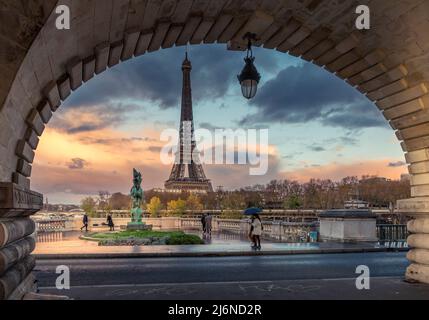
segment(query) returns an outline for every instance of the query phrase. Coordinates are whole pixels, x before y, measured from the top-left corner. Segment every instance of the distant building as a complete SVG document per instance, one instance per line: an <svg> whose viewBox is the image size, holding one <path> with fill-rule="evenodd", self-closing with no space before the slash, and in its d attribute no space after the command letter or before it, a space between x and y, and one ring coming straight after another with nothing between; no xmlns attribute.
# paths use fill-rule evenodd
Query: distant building
<svg viewBox="0 0 429 320"><path fill-rule="evenodd" d="M153 192L160 193L180 194L183 192L198 193L202 194L206 194L208 191L204 189L192 188L187 189L182 186L177 186L174 188L156 188L152 189Z"/></svg>

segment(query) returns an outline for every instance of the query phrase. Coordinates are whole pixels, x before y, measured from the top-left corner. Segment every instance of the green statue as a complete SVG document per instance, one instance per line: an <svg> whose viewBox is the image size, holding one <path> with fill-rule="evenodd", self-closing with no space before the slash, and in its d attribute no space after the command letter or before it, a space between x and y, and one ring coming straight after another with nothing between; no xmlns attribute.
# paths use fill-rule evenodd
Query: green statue
<svg viewBox="0 0 429 320"><path fill-rule="evenodd" d="M142 187L141 188L142 178L141 173L139 172L135 169L133 169L133 186L130 193L132 200L131 218L132 224L142 224L142 211L141 206L143 202L143 197L144 195Z"/></svg>

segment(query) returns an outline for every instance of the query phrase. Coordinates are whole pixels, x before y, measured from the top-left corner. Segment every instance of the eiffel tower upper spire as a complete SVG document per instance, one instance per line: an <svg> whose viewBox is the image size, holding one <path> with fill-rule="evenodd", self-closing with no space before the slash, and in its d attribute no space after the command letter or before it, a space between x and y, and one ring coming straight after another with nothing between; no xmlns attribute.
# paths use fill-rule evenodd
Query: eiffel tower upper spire
<svg viewBox="0 0 429 320"><path fill-rule="evenodd" d="M182 96L181 118L181 122L186 121L193 121L193 114L192 97L191 78L192 64L188 58L188 54L186 51L186 57L182 64L183 79Z"/></svg>
<svg viewBox="0 0 429 320"><path fill-rule="evenodd" d="M213 191L211 183L206 177L202 166L199 160L195 158L194 153L196 146L194 134L193 112L192 97L191 78L192 64L188 57L187 51L182 65L183 81L181 108L180 131L180 136L178 148L178 152L175 163L173 166L169 180L165 184L166 189L206 192ZM184 138L190 135L190 139Z"/></svg>

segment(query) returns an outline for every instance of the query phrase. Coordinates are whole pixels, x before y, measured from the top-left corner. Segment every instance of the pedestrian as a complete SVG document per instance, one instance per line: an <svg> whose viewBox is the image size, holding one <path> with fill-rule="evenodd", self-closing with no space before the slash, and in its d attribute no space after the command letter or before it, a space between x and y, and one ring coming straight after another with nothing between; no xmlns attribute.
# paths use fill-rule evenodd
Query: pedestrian
<svg viewBox="0 0 429 320"><path fill-rule="evenodd" d="M203 235L205 235L206 231L206 213L203 213L202 217L201 215L201 222L203 231Z"/></svg>
<svg viewBox="0 0 429 320"><path fill-rule="evenodd" d="M115 226L111 215L109 214L107 217L107 225L109 226L110 230L111 231L115 231Z"/></svg>
<svg viewBox="0 0 429 320"><path fill-rule="evenodd" d="M88 215L85 213L83 216L83 221L82 219L83 225L80 229L82 231L85 227L85 231L88 232Z"/></svg>
<svg viewBox="0 0 429 320"><path fill-rule="evenodd" d="M211 236L212 226L212 217L210 213L209 212L205 218L205 222L206 228L205 226L206 231L205 231L207 235Z"/></svg>
<svg viewBox="0 0 429 320"><path fill-rule="evenodd" d="M253 244L252 249L259 250L261 249L261 245L260 236L261 238L263 228L261 220L258 214L254 215L252 215L251 220L251 227L249 235L253 242Z"/></svg>

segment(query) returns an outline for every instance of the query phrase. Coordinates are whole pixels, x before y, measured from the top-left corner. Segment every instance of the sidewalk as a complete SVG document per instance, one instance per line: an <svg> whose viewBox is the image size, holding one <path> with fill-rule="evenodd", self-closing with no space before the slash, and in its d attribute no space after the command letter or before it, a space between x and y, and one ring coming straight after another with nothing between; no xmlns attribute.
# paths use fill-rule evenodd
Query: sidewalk
<svg viewBox="0 0 429 320"><path fill-rule="evenodd" d="M236 256L269 255L308 254L333 253L383 252L388 251L408 250L405 248L387 248L374 243L358 243L354 244L338 243L287 243L265 242L261 251L255 251L251 250L249 242L238 235L230 234L213 235L209 243L202 245L187 245L169 246L165 245L153 246L136 246L132 247L124 246L109 247L99 246L97 242L81 240L78 239L79 233L50 242L37 243L36 250L33 252L37 259L59 259L128 258L155 257L187 257L210 256Z"/></svg>

